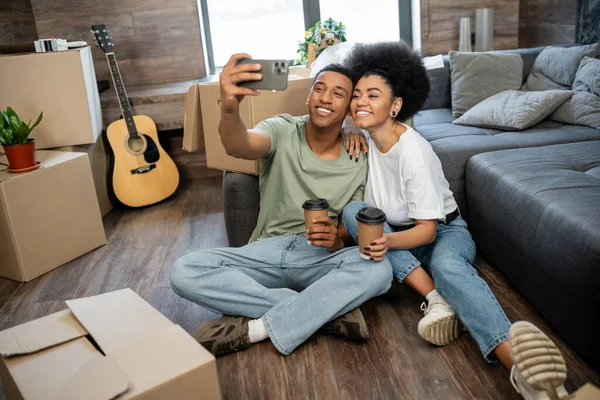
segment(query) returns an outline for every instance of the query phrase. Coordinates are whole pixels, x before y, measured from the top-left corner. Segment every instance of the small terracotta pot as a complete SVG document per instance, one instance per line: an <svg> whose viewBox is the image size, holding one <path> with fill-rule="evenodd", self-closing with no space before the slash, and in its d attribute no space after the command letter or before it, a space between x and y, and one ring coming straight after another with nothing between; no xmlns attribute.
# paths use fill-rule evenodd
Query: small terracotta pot
<svg viewBox="0 0 600 400"><path fill-rule="evenodd" d="M35 139L28 139L27 142L28 143L16 145L7 145L3 146L5 152L9 163L9 168L13 170L17 170L31 167L36 165L35 154Z"/></svg>

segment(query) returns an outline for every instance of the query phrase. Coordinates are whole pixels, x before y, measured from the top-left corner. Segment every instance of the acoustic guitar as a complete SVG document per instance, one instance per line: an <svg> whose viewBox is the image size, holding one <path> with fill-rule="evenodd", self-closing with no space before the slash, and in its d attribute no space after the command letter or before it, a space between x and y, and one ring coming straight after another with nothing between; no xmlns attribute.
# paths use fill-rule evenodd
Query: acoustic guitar
<svg viewBox="0 0 600 400"><path fill-rule="evenodd" d="M108 177L109 190L119 202L130 207L141 207L157 203L171 196L179 186L179 173L175 164L159 143L156 125L150 117L142 115L133 115L113 49L114 44L104 24L92 26L92 32L99 47L104 52L107 59L123 118L111 123L104 134L104 139L109 156Z"/></svg>

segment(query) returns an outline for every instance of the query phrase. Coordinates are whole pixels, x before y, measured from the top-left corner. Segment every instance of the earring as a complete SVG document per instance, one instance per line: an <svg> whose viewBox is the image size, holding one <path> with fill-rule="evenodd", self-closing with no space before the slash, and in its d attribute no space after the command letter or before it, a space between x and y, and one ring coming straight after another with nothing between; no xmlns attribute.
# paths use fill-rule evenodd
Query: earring
<svg viewBox="0 0 600 400"><path fill-rule="evenodd" d="M397 115L397 111L393 110L390 112L390 116L393 118L395 118Z"/></svg>

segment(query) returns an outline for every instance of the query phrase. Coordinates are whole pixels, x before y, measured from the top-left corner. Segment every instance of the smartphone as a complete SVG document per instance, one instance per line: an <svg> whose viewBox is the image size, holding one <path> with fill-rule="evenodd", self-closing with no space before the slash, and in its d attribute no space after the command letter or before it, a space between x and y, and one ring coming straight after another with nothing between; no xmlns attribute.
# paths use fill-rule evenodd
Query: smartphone
<svg viewBox="0 0 600 400"><path fill-rule="evenodd" d="M236 64L261 64L262 68L259 72L262 74L262 79L257 81L249 81L239 82L237 86L249 88L255 90L277 90L282 91L287 88L288 77L290 62L289 60L272 60L242 59Z"/></svg>

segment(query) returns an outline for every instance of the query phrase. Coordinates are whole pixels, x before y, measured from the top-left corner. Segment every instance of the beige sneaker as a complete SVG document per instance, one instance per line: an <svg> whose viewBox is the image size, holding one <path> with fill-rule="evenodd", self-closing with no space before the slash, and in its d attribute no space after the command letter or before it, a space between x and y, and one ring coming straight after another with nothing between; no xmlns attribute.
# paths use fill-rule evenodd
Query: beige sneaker
<svg viewBox="0 0 600 400"><path fill-rule="evenodd" d="M557 400L569 396L563 385L567 376L567 371L565 361L559 350L552 340L538 328L529 322L520 321L513 324L510 329L511 354L514 364L510 376L512 384L525 400Z"/></svg>
<svg viewBox="0 0 600 400"><path fill-rule="evenodd" d="M418 334L425 340L435 345L442 346L449 344L458 338L462 330L462 325L458 317L452 308L441 296L437 296L428 304L422 302L421 309L425 315L418 323Z"/></svg>

